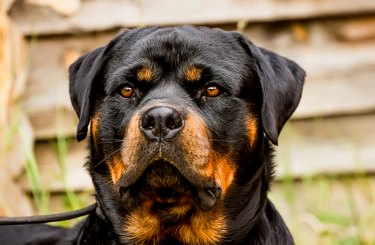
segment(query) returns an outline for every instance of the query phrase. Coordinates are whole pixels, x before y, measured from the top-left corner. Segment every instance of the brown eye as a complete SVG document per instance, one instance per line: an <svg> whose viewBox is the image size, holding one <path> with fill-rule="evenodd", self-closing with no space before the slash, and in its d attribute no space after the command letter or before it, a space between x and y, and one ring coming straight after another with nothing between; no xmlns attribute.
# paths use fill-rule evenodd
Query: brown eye
<svg viewBox="0 0 375 245"><path fill-rule="evenodd" d="M124 97L126 98L130 98L134 95L134 91L132 87L128 85L123 86L120 90L120 94Z"/></svg>
<svg viewBox="0 0 375 245"><path fill-rule="evenodd" d="M217 86L211 85L206 88L206 93L208 97L215 97L219 95L220 94L220 90Z"/></svg>

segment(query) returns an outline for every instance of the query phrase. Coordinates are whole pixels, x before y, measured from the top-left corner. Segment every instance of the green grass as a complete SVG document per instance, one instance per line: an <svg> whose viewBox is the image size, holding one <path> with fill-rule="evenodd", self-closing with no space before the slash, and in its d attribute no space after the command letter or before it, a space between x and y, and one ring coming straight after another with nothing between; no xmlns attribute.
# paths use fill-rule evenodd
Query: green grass
<svg viewBox="0 0 375 245"><path fill-rule="evenodd" d="M67 181L67 173L66 164L65 160L67 152L68 139L62 136L59 136L55 142L51 142L52 145L55 150L59 166L60 172L60 177L62 184L63 184L66 196L67 204L69 208L74 210L82 207L82 204L74 191Z"/></svg>
<svg viewBox="0 0 375 245"><path fill-rule="evenodd" d="M48 189L45 185L44 187L41 182L40 173L36 159L31 147L30 146L27 150L27 161L25 167L25 169L26 175L30 184L34 203L37 208L37 212L43 214L48 213L49 207L49 203L50 193Z"/></svg>
<svg viewBox="0 0 375 245"><path fill-rule="evenodd" d="M329 176L325 175L312 177L305 177L300 180L293 180L290 175L286 174L284 178L274 183L270 195L271 200L275 203L291 230L297 244L310 245L316 244L329 245L375 245L375 212L375 177L361 173L348 176Z"/></svg>
<svg viewBox="0 0 375 245"><path fill-rule="evenodd" d="M361 167L361 162L359 152L358 139L350 134L338 125L332 124L329 128L324 122L325 118L317 118L309 122L311 126L299 127L289 123L285 126L283 133L286 140L292 140L299 145L309 147L309 140L313 140L317 136L331 137L335 143L341 146L349 146L353 152L351 161L355 167L354 171L349 175L334 173L323 173L311 176L306 176L307 172L303 174L301 179L294 179L290 170L291 157L287 150L282 156L282 163L283 176L273 186L270 196L282 214L295 238L296 244L310 245L358 245L375 245L375 177L367 174ZM307 159L308 164L314 164L311 160ZM295 149L290 149L290 152L295 152Z"/></svg>
<svg viewBox="0 0 375 245"><path fill-rule="evenodd" d="M61 211L68 210L76 210L82 208L88 204L86 200L87 193L83 193L84 199L79 196L68 183L67 175L66 160L67 153L71 139L66 137L62 134L64 125L62 125L63 120L61 120L64 115L62 111L58 111L56 116L58 120L56 125L58 133L57 138L49 141L50 145L54 151L55 157L57 161L59 171L56 173L50 173L58 176L58 179L62 185L64 190L62 195L51 194L48 185L42 182L41 174L38 165L35 154L31 146L27 149L27 162L25 169L26 174L31 187L31 191L35 208L38 213L43 214L55 212L63 207ZM58 205L59 208L54 207L55 203L51 205L51 199L56 197L58 196L61 201L62 205ZM57 224L67 226L73 222L61 222Z"/></svg>

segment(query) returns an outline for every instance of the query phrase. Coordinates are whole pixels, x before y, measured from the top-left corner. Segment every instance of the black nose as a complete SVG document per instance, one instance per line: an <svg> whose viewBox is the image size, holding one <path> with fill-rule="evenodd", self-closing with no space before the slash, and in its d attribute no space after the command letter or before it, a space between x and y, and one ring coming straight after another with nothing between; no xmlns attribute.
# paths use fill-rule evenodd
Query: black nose
<svg viewBox="0 0 375 245"><path fill-rule="evenodd" d="M180 113L174 109L167 107L155 107L146 111L142 116L140 126L141 130L145 135L148 139L155 140L170 139L174 137L178 133L182 127L184 123L184 121Z"/></svg>

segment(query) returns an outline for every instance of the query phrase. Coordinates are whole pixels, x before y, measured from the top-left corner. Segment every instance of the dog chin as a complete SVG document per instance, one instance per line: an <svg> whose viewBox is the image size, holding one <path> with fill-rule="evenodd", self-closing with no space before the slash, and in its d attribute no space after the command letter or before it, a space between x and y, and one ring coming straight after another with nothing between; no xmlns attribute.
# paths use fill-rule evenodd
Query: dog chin
<svg viewBox="0 0 375 245"><path fill-rule="evenodd" d="M120 195L124 203L130 208L142 205L146 206L162 221L169 223L179 222L182 219L188 218L198 209L204 211L212 210L220 198L221 193L221 189L215 186L205 187L199 187L192 183L185 177L180 172L177 168L170 163L164 160L157 160L148 166L133 186L120 188Z"/></svg>

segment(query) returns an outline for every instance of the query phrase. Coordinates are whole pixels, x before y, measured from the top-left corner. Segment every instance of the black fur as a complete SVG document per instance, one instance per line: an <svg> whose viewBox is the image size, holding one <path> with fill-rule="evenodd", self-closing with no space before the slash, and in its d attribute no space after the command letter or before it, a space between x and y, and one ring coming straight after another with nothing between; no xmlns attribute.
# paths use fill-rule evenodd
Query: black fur
<svg viewBox="0 0 375 245"><path fill-rule="evenodd" d="M96 139L90 137L90 156L87 166L94 183L99 208L85 220L70 230L50 235L61 237L60 243L95 244L135 244L134 238L124 230L127 214L143 203L151 195L147 186L154 188L155 181L164 181L165 186L176 185L174 192L192 196L193 210L200 209L204 200L194 196L202 188L211 187L216 183L201 178L186 167L189 163L176 140L164 141L158 143L148 142L137 159L135 170L123 173L115 187L111 181L107 161L115 153L121 150L124 133L134 115L156 103L169 104L184 118L193 110L208 127L212 150L223 156L229 156L237 168L233 181L222 199L218 191L214 207L225 213L227 230L217 243L224 244L293 244L293 240L279 213L266 197L273 177L273 151L270 142L276 144L282 127L296 109L301 96L305 73L296 63L265 49L257 47L238 33L206 28L186 27L153 28L126 30L117 35L109 44L79 58L70 68L70 93L73 106L79 118L76 138L81 141L87 134L89 123L95 114L100 115L99 135ZM183 77L184 69L193 63L203 69L199 81L189 82ZM250 116L258 121L255 145L249 148L246 119ZM142 66L152 67L153 73L152 81L140 83L135 80L137 70ZM175 166L165 166L159 160L156 167L149 167L153 157L159 148ZM124 83L130 84L136 94L131 98L124 98L117 93ZM165 244L177 244L182 242L178 237L166 234L157 242ZM215 97L208 97L204 89L212 84L219 87L221 93ZM121 191L122 186L131 186L125 201ZM5 229L8 234L17 227ZM165 173L169 178L157 177ZM4 228L0 228L0 234L4 234ZM16 241L16 235L8 241ZM171 218L166 214L165 219Z"/></svg>

